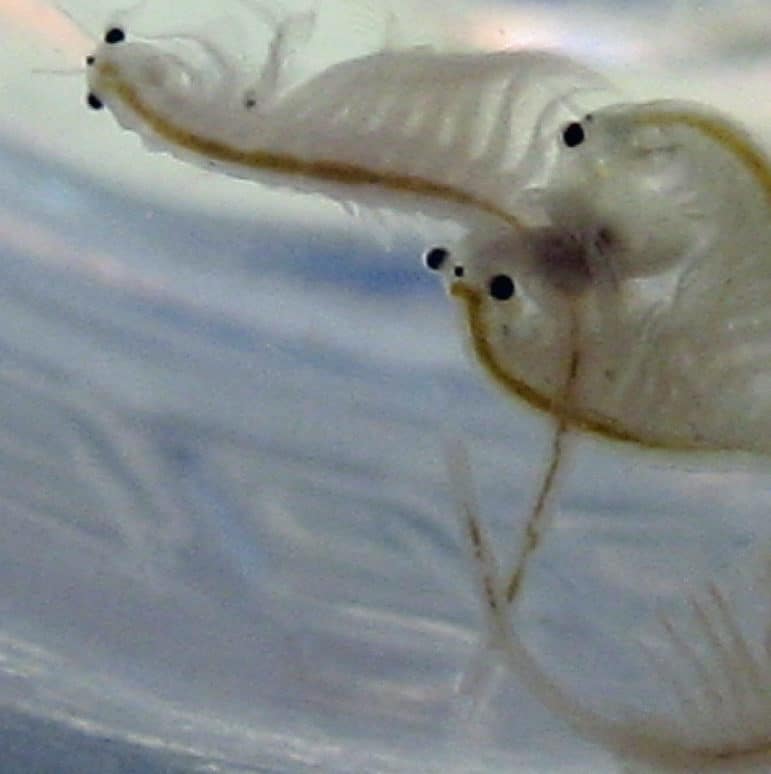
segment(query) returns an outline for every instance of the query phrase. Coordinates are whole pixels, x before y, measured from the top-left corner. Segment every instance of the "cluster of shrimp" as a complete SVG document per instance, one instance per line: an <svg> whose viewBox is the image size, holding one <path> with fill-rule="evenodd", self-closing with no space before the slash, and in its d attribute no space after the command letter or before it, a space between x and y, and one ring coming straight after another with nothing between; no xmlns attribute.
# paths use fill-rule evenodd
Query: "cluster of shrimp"
<svg viewBox="0 0 771 774"><path fill-rule="evenodd" d="M292 86L285 77L287 63L312 30L312 14L280 18L253 0L239 0L273 33L261 71L245 74L238 54L220 49L202 34L183 36L199 50L194 62L168 47L168 38L139 38L123 23L111 23L86 63L89 107L109 110L123 127L140 135L150 147L231 175L327 194L336 199L456 220L468 233L459 244L427 250L425 264L442 275L448 294L457 304L471 352L484 373L508 395L550 416L555 424L552 451L515 566L502 575L477 510L465 449L456 443L448 448L449 473L460 522L469 544L490 646L549 708L572 723L579 733L652 770L703 771L769 765L771 750L771 632L763 649L754 649L725 592L716 585L691 599L688 620L666 620L662 630L671 654L665 683L677 692L678 720L642 717L615 722L591 709L548 676L524 644L514 620L529 561L546 531L566 438L573 432L589 432L620 442L678 452L771 452L771 359L768 338L771 326L771 168L763 150L733 121L700 104L668 100L639 104L620 102L613 86L573 60L537 51L445 52L424 46L381 49L334 65ZM769 577L751 579L768 597Z"/></svg>

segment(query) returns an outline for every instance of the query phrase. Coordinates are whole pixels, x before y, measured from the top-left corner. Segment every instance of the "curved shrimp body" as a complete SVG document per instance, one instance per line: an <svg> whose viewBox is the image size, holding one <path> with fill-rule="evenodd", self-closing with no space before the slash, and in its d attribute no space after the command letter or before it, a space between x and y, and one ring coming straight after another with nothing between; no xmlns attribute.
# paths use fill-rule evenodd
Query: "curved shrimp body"
<svg viewBox="0 0 771 774"><path fill-rule="evenodd" d="M537 52L443 53L424 47L380 51L337 64L291 87L284 74L298 26L307 32L308 17L277 21L262 71L244 74L237 58L199 37L141 40L113 26L88 62L89 104L108 107L122 125L137 132L150 146L235 175L325 193L335 198L452 218L466 224L470 234L455 250L448 285L460 305L471 347L486 373L508 392L587 430L657 448L770 450L771 389L767 340L771 326L769 245L771 176L767 159L742 130L713 111L691 103L608 104L611 89L599 76L562 57ZM509 298L497 298L488 291L490 279L506 275L515 287ZM588 103L605 105L587 112Z"/></svg>
<svg viewBox="0 0 771 774"><path fill-rule="evenodd" d="M719 588L694 606L694 635L706 645L703 657L683 645L688 635L668 623L667 632L674 655L696 674L724 678L707 703L683 688L679 692L685 720L704 734L644 716L631 722L610 720L567 694L540 666L510 624L509 613L522 589L526 566L549 524L548 494L554 489L567 431L574 427L618 440L666 449L771 451L771 172L767 157L741 129L712 110L689 103L610 104L608 84L575 62L544 53L448 54L425 48L385 50L337 64L291 88L283 74L299 27L307 31L308 16L277 22L262 71L244 74L237 58L201 38L141 40L114 26L88 61L89 106L109 108L122 126L138 133L149 146L227 173L351 200L456 219L469 231L456 247L429 249L425 263L443 275L448 294L456 301L470 350L489 378L507 393L556 418L551 458L513 570L501 575L476 511L464 459L450 466L458 514L478 566L477 583L493 645L545 705L571 722L581 734L631 758L703 771L715 763L769 758L769 668L755 657Z"/></svg>
<svg viewBox="0 0 771 774"><path fill-rule="evenodd" d="M122 126L139 133L149 146L231 174L378 205L474 220L482 211L516 227L515 205L540 138L532 127L557 124L573 113L563 95L602 91L606 84L592 72L562 57L533 52L439 53L425 46L396 50L384 50L337 64L289 88L283 73L290 53L282 42L293 38L292 26L308 24L306 18L290 17L277 24L262 73L245 73L236 55L216 48L204 38L141 40L119 27L108 30L102 43L88 60L89 104L108 107Z"/></svg>
<svg viewBox="0 0 771 774"><path fill-rule="evenodd" d="M571 145L561 135L554 140L562 145L549 182L538 193L546 225L514 231L478 229L447 253L452 256L442 268L449 293L457 299L472 352L490 378L508 393L562 417L574 426L619 440L672 449L771 451L771 225L771 171L766 157L741 129L717 114L689 103L661 102L640 105L619 105L602 109L571 125ZM501 277L509 279L510 289L501 297Z"/></svg>

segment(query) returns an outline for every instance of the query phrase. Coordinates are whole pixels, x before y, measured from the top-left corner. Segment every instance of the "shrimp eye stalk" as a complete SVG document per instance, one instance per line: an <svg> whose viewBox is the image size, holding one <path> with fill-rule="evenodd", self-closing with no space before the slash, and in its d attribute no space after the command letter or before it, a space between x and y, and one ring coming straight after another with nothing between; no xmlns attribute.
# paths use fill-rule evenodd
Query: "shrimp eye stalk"
<svg viewBox="0 0 771 774"><path fill-rule="evenodd" d="M562 134L562 138L565 145L570 148L576 147L582 144L585 139L585 132L581 123L577 122L572 122L565 127Z"/></svg>
<svg viewBox="0 0 771 774"><path fill-rule="evenodd" d="M503 274L493 276L489 283L489 293L492 298L496 300L503 301L510 299L515 294L515 288L513 280L507 275Z"/></svg>
<svg viewBox="0 0 771 774"><path fill-rule="evenodd" d="M438 271L444 266L445 266L449 257L449 251L443 247L434 247L427 249L423 256L423 261L427 268L433 271Z"/></svg>
<svg viewBox="0 0 771 774"><path fill-rule="evenodd" d="M112 45L125 41L125 31L119 27L113 27L106 31L104 38L104 43Z"/></svg>
<svg viewBox="0 0 771 774"><path fill-rule="evenodd" d="M100 110L104 107L104 103L93 93L88 93L86 100L87 104L91 109L96 110Z"/></svg>

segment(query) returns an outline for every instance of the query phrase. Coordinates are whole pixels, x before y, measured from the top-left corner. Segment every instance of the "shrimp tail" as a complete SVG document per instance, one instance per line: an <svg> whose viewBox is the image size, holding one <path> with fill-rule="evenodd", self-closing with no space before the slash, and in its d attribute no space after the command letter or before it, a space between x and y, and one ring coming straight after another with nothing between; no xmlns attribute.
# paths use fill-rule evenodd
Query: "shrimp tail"
<svg viewBox="0 0 771 774"><path fill-rule="evenodd" d="M675 712L656 714L622 707L611 713L601 713L570 692L544 670L525 642L519 627L510 620L512 613L488 534L480 519L466 447L460 439L445 442L444 451L456 515L465 536L473 566L473 586L482 608L484 626L480 650L459 682L459 693L471 695L474 714L485 704L501 665L514 672L527 689L551 711L570 725L580 736L608 750L623 762L627 772L766 772L771 761L771 625L767 623L762 637L753 638L740 621L738 596L749 595L754 609L762 602L765 614L771 622L771 563L767 556L759 571L741 575L740 594L731 594L725 584L709 583L706 588L684 597L684 613L660 616L662 646L653 654L648 650L652 676L658 678L664 691L675 698Z"/></svg>

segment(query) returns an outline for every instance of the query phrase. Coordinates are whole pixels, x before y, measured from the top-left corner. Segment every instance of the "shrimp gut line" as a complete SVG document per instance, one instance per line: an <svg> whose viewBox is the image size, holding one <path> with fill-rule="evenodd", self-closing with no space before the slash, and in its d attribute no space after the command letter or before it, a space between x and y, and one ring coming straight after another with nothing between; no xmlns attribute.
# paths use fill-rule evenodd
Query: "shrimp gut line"
<svg viewBox="0 0 771 774"><path fill-rule="evenodd" d="M619 441L634 443L647 446L643 439L618 427L612 420L606 418L583 415L564 405L555 406L554 400L535 389L522 380L511 374L501 366L492 350L482 312L483 300L481 294L472 288L459 282L451 285L450 294L465 303L471 343L476 357L495 383L499 384L505 391L524 401L539 411L551 415L556 411L562 416L565 423L584 431ZM673 445L672 449L695 449L700 447L684 444Z"/></svg>
<svg viewBox="0 0 771 774"><path fill-rule="evenodd" d="M517 230L523 229L520 221L512 214L494 204L455 187L416 176L397 174L374 170L354 164L320 160L307 160L285 154L253 149L237 149L213 138L202 136L174 124L157 113L145 103L133 87L120 78L117 68L109 63L102 65L102 76L109 81L116 96L142 119L159 137L204 157L255 169L262 169L290 175L300 175L350 185L377 185L400 192L433 197L453 203L471 206L499 218Z"/></svg>

